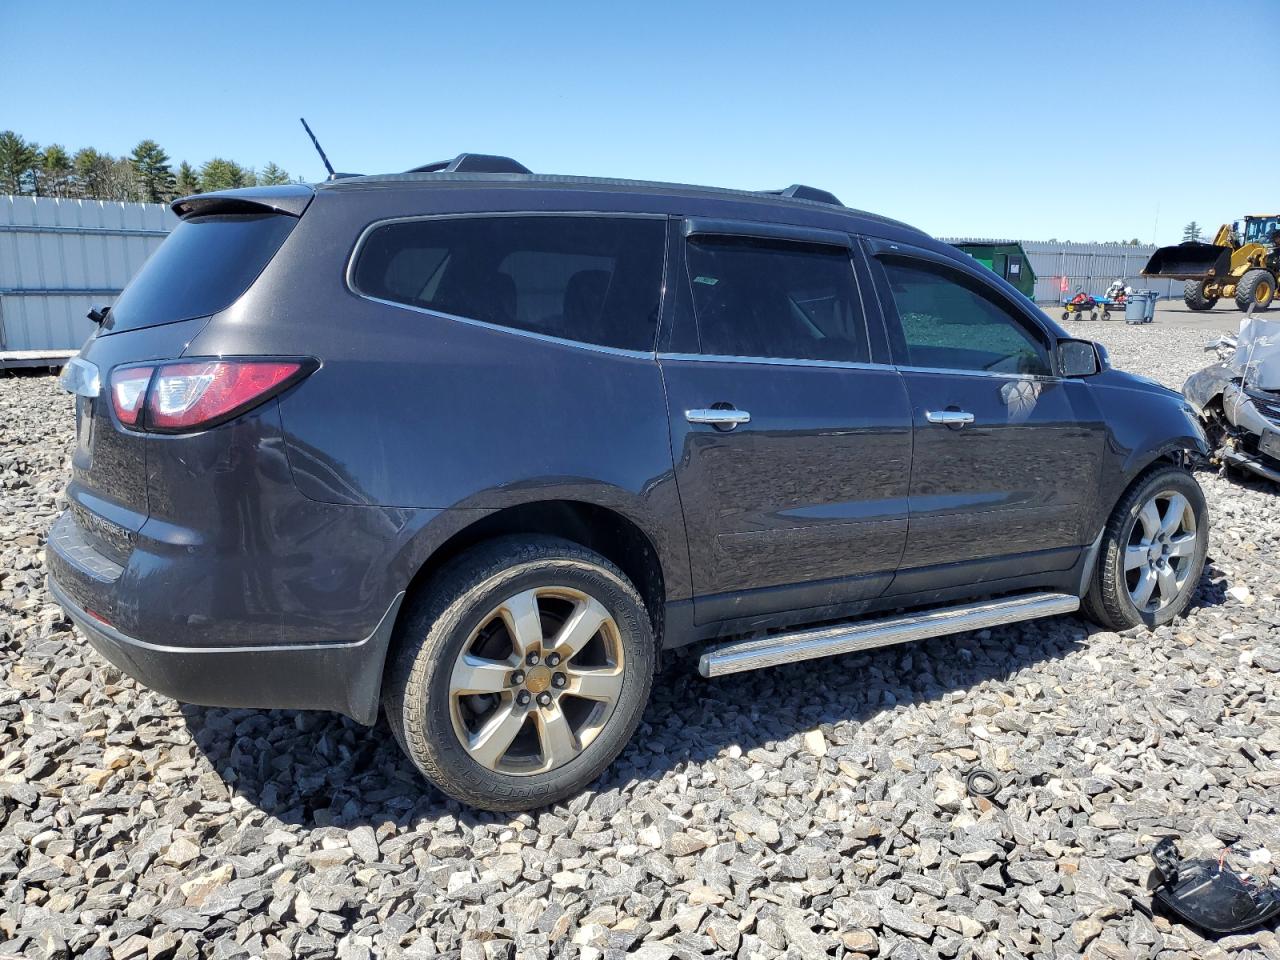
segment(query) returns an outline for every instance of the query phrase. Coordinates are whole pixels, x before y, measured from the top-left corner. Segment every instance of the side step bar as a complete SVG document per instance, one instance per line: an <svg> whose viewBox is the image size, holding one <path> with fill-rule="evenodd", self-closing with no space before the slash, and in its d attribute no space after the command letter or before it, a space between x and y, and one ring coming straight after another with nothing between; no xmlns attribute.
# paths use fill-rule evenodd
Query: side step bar
<svg viewBox="0 0 1280 960"><path fill-rule="evenodd" d="M791 662L858 651L1044 617L1072 613L1080 607L1079 597L1056 593L1035 593L933 609L909 614L727 642L704 653L699 660L699 672L705 677L714 677Z"/></svg>

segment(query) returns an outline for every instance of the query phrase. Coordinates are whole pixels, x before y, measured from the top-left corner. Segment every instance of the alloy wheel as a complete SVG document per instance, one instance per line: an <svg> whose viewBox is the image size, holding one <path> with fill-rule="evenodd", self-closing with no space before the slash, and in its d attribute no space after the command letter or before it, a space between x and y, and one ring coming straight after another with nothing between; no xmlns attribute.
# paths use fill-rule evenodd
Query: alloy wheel
<svg viewBox="0 0 1280 960"><path fill-rule="evenodd" d="M1192 570L1198 536L1195 512L1186 497L1177 492L1165 491L1152 496L1143 506L1134 522L1124 554L1124 574L1131 601L1141 614L1155 614L1174 603L1183 589Z"/></svg>
<svg viewBox="0 0 1280 960"><path fill-rule="evenodd" d="M618 625L605 607L593 597L569 587L552 586L527 589L505 600L486 615L464 645L451 671L449 701L454 730L470 757L493 772L512 775L533 775L560 768L581 754L606 726L621 694L625 662Z"/></svg>

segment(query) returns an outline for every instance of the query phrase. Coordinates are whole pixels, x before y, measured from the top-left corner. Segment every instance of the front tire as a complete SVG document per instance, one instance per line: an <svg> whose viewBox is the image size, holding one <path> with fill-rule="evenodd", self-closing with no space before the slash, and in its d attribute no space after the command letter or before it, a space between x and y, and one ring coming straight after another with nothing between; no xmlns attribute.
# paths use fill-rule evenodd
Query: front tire
<svg viewBox="0 0 1280 960"><path fill-rule="evenodd" d="M1185 611L1198 585L1207 552L1209 522L1204 494L1192 474L1168 463L1149 470L1134 483L1116 505L1105 527L1093 577L1082 606L1084 615L1101 626L1118 631L1144 624L1152 628L1168 623Z"/></svg>
<svg viewBox="0 0 1280 960"><path fill-rule="evenodd" d="M1184 301L1189 309L1197 312L1210 310L1217 304L1217 298L1209 297L1204 293L1204 282L1197 280L1187 280L1184 284Z"/></svg>
<svg viewBox="0 0 1280 960"><path fill-rule="evenodd" d="M1235 299L1238 309L1247 312L1251 305L1258 311L1267 310L1274 300L1276 292L1276 279L1267 269L1253 269L1245 273L1237 285Z"/></svg>
<svg viewBox="0 0 1280 960"><path fill-rule="evenodd" d="M399 628L384 690L384 706L396 739L421 773L446 794L470 806L497 811L523 810L554 803L584 789L611 763L634 734L649 695L657 658L653 630L643 600L622 572L603 556L564 539L540 536L502 538L473 549L450 564L416 600Z"/></svg>

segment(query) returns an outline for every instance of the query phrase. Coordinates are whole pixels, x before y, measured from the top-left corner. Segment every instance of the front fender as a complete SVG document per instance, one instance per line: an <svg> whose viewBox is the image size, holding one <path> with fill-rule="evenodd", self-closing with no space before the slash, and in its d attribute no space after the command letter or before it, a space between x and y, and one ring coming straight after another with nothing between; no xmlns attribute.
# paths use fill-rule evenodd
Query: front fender
<svg viewBox="0 0 1280 960"><path fill-rule="evenodd" d="M1163 387L1123 374L1112 377L1097 377L1095 396L1108 431L1107 450L1104 459L1096 523L1099 529L1126 488L1148 467L1161 459L1189 456L1193 459L1205 457L1210 453L1210 445L1195 408L1180 395Z"/></svg>

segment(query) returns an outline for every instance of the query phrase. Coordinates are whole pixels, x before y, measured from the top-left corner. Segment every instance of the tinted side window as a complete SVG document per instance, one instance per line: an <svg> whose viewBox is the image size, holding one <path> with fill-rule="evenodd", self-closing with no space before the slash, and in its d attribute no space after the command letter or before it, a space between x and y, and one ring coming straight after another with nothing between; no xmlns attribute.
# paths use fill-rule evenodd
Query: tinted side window
<svg viewBox="0 0 1280 960"><path fill-rule="evenodd" d="M988 296L976 281L971 283L963 275L920 261L904 261L886 258L882 262L894 298L912 366L1041 375L1051 374L1046 348L1026 328L1024 321Z"/></svg>
<svg viewBox="0 0 1280 960"><path fill-rule="evenodd" d="M373 230L360 250L353 274L355 289L364 294L484 322L594 344L637 350L653 349L659 305L665 229L663 220L649 218L531 217L430 218L386 224Z"/></svg>
<svg viewBox="0 0 1280 960"><path fill-rule="evenodd" d="M689 278L703 353L718 355L865 362L868 358L865 324L848 251L831 247L747 238L692 238L686 247Z"/></svg>

